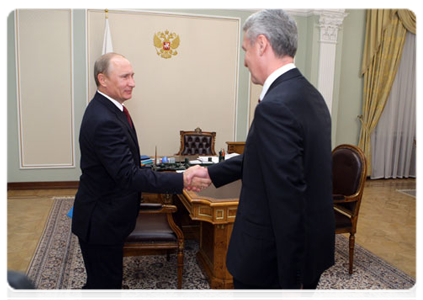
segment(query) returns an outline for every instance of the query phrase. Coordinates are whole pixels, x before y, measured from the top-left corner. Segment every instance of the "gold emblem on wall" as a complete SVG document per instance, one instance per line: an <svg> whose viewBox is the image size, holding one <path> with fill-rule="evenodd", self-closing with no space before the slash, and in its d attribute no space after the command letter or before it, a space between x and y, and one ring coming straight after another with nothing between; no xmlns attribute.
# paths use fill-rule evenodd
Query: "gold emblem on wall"
<svg viewBox="0 0 423 300"><path fill-rule="evenodd" d="M163 58L168 59L178 54L179 53L175 50L179 47L180 41L179 35L175 33L171 33L167 30L164 32L159 32L155 33L153 39L157 54Z"/></svg>

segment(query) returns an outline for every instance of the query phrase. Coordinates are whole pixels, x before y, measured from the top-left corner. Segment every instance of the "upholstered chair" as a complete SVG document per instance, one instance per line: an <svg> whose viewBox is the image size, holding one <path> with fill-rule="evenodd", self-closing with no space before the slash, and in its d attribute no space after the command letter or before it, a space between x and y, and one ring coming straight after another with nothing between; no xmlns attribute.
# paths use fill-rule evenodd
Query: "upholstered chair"
<svg viewBox="0 0 423 300"><path fill-rule="evenodd" d="M177 251L177 288L181 290L182 284L182 279L184 260L184 236L182 230L174 223L173 215L177 210L176 206L168 204L156 203L141 203L140 211L134 231L128 237L124 245L124 256L136 256L154 254L166 252L168 262L170 257L170 251Z"/></svg>
<svg viewBox="0 0 423 300"><path fill-rule="evenodd" d="M202 131L198 126L194 131L180 131L180 149L177 155L181 155L192 156L192 155L209 156L216 155L215 149L215 144L216 132L206 132Z"/></svg>
<svg viewBox="0 0 423 300"><path fill-rule="evenodd" d="M333 196L335 219L336 228L335 233L340 234L349 233L349 274L353 273L354 250L355 244L355 236L357 229L357 225L359 213L366 177L367 166L365 156L361 149L352 145L343 144L338 146L332 151L333 165Z"/></svg>

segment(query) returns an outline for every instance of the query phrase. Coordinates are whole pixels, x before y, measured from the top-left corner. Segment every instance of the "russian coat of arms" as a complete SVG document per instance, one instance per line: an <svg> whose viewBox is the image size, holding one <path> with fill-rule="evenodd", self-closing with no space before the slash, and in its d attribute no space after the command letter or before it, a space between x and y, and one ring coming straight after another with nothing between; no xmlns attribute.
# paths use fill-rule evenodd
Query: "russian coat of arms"
<svg viewBox="0 0 423 300"><path fill-rule="evenodd" d="M154 45L156 49L157 55L161 56L163 58L168 59L178 54L178 53L175 49L179 48L180 40L179 36L175 33L171 33L167 30L163 32L159 32L155 33L153 39Z"/></svg>

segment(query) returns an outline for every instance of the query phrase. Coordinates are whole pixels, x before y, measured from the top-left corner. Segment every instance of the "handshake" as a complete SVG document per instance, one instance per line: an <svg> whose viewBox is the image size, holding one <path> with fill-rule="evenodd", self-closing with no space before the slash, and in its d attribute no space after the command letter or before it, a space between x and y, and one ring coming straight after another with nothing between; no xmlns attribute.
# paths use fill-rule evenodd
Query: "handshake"
<svg viewBox="0 0 423 300"><path fill-rule="evenodd" d="M192 190L197 192L202 190L210 186L211 182L211 180L209 176L207 168L198 166L194 166L189 168L183 173L184 184L184 188L188 190Z"/></svg>

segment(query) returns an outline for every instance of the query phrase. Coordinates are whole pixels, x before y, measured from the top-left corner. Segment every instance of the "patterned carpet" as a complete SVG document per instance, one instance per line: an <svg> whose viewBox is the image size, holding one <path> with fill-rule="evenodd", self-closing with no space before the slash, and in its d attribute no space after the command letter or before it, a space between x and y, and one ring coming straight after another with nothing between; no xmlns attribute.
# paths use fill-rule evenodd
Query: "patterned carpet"
<svg viewBox="0 0 423 300"><path fill-rule="evenodd" d="M56 198L44 232L33 259L28 270L27 274L38 289L80 289L84 284L86 275L77 239L71 232L71 221L66 215L73 203L73 198ZM354 290L385 289L409 289L415 284L415 280L409 276L356 244L354 270L352 275L348 275L348 240L343 236L337 234L335 256L336 264L322 275L318 289L350 289ZM166 256L156 255L152 256L132 257L124 257L124 274L123 289L176 289L176 255L171 255L170 261L166 261ZM195 255L198 250L198 242L186 240L183 282L183 289L209 289L208 282L198 266Z"/></svg>

